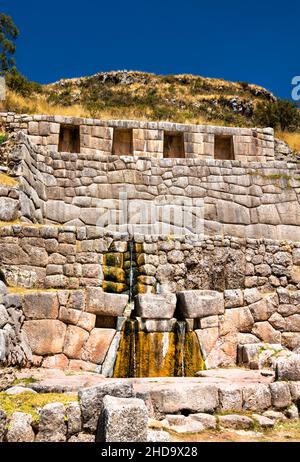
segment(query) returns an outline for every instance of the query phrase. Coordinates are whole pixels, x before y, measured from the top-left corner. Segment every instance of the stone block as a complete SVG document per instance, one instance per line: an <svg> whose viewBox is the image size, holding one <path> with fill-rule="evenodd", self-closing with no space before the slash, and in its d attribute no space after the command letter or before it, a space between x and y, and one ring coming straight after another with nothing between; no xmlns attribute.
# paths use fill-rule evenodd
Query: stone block
<svg viewBox="0 0 300 462"><path fill-rule="evenodd" d="M95 433L96 432L98 420L102 420L103 400L106 395L114 396L118 397L129 398L134 396L133 385L129 381L123 380L116 380L108 383L104 382L98 385L92 387L80 389L78 394L81 408L84 429L91 433Z"/></svg>
<svg viewBox="0 0 300 462"><path fill-rule="evenodd" d="M61 403L51 403L46 405L40 410L39 415L39 430L36 439L37 442L65 442L66 440L67 429L65 417L66 413L64 405Z"/></svg>
<svg viewBox="0 0 300 462"><path fill-rule="evenodd" d="M253 428L254 424L253 420L249 417L241 415L229 414L231 415L227 415L219 416L218 421L220 426L225 428L229 428L239 430L248 430Z"/></svg>
<svg viewBox="0 0 300 462"><path fill-rule="evenodd" d="M162 295L150 294L140 294L135 297L135 309L136 315L142 318L147 319L169 319L173 318L176 306L176 294L166 294Z"/></svg>
<svg viewBox="0 0 300 462"><path fill-rule="evenodd" d="M40 292L30 293L24 295L23 302L23 310L25 315L27 319L35 319L33 320L42 319L55 319L58 317L58 313L59 305L57 295L56 293Z"/></svg>
<svg viewBox="0 0 300 462"><path fill-rule="evenodd" d="M219 409L222 411L241 411L243 406L243 400L241 387L239 385L227 384L221 384L218 386L219 400Z"/></svg>
<svg viewBox="0 0 300 462"><path fill-rule="evenodd" d="M280 382L275 382L270 384L270 388L272 400L272 406L276 408L276 409L280 409L285 408L291 405L292 401L291 400L291 395L288 383Z"/></svg>
<svg viewBox="0 0 300 462"><path fill-rule="evenodd" d="M135 398L121 398L110 396L105 396L103 400L103 412L98 427L96 441L125 443L123 442L146 442L147 440L148 414L146 406L143 400Z"/></svg>
<svg viewBox="0 0 300 462"><path fill-rule="evenodd" d="M219 402L217 386L213 384L195 383L185 382L187 383L178 383L176 388L172 385L158 385L150 391L151 399L155 406L156 412L159 414L174 414L179 413L184 410L193 413L203 412L212 413L218 406Z"/></svg>
<svg viewBox="0 0 300 462"><path fill-rule="evenodd" d="M69 358L74 359L81 359L82 352L83 347L85 343L89 338L89 334L87 331L76 326L69 325L67 329L64 344L63 351L65 355Z"/></svg>
<svg viewBox="0 0 300 462"><path fill-rule="evenodd" d="M66 331L66 325L60 321L56 320L36 320L34 321L25 321L23 326L23 330L27 336L30 348L34 354L39 355L47 355L63 353L62 352Z"/></svg>
<svg viewBox="0 0 300 462"><path fill-rule="evenodd" d="M289 357L283 358L279 358L276 365L276 376L277 380L284 381L300 381L300 354L293 354Z"/></svg>
<svg viewBox="0 0 300 462"><path fill-rule="evenodd" d="M225 309L224 304L223 294L215 291L207 290L188 290L186 291L182 291L177 293L178 307L183 317L195 319L213 315L223 314Z"/></svg>
<svg viewBox="0 0 300 462"><path fill-rule="evenodd" d="M102 364L105 358L116 331L114 329L94 328L91 332L89 337L82 350L81 358L82 360L98 364Z"/></svg>
<svg viewBox="0 0 300 462"><path fill-rule="evenodd" d="M243 397L243 409L252 411L259 412L263 411L271 407L271 395L269 387L266 384L258 383L254 385L248 385L244 387L242 391Z"/></svg>
<svg viewBox="0 0 300 462"><path fill-rule="evenodd" d="M16 200L6 197L0 197L0 220L3 221L12 221L16 219L18 214L18 203Z"/></svg>
<svg viewBox="0 0 300 462"><path fill-rule="evenodd" d="M14 412L11 417L7 433L7 442L33 442L35 438L35 435L32 428L33 417L29 414L21 412Z"/></svg>
<svg viewBox="0 0 300 462"><path fill-rule="evenodd" d="M225 308L232 308L239 307L243 306L244 300L243 295L243 291L239 289L233 289L229 290L225 290L224 293L225 304Z"/></svg>
<svg viewBox="0 0 300 462"><path fill-rule="evenodd" d="M95 287L88 287L87 292L86 311L97 315L110 316L122 316L124 312L126 306L128 302L128 295L124 294L117 294L104 292L101 288Z"/></svg>

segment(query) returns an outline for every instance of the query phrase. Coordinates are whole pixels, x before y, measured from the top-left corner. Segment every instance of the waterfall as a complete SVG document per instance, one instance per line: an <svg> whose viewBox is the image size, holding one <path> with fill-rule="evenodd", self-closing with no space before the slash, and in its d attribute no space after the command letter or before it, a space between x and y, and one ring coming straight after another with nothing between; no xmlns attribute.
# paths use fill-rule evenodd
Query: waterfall
<svg viewBox="0 0 300 462"><path fill-rule="evenodd" d="M172 332L146 332L139 329L139 321L132 319L128 319L121 333L121 338L113 375L115 378L138 377L174 377L189 376L193 377L197 371L204 369L204 364L197 336L194 332L189 332L185 321L177 322Z"/></svg>
<svg viewBox="0 0 300 462"><path fill-rule="evenodd" d="M181 376L184 377L185 375L185 342L186 326L186 322L182 321L178 321L179 341L180 352L181 370Z"/></svg>
<svg viewBox="0 0 300 462"><path fill-rule="evenodd" d="M133 272L133 242L129 240L128 245L130 256L130 260L129 279L129 301L130 303L133 299L133 287L134 283Z"/></svg>

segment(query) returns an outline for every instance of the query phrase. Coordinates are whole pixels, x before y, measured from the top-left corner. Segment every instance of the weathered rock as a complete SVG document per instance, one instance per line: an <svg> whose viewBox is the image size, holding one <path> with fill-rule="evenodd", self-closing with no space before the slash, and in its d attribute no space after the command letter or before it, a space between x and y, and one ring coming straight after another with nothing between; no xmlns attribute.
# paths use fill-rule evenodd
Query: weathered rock
<svg viewBox="0 0 300 462"><path fill-rule="evenodd" d="M12 221L16 219L18 214L18 201L15 200L7 197L0 197L0 220L3 221Z"/></svg>
<svg viewBox="0 0 300 462"><path fill-rule="evenodd" d="M88 287L87 292L86 311L97 315L110 316L123 316L124 311L126 306L128 302L128 295L124 294L119 294L103 292L102 288L92 287Z"/></svg>
<svg viewBox="0 0 300 462"><path fill-rule="evenodd" d="M42 442L65 442L66 440L67 428L65 420L65 416L66 412L63 404L59 403L51 403L46 405L40 410L39 417L39 430L35 441Z"/></svg>
<svg viewBox="0 0 300 462"><path fill-rule="evenodd" d="M300 381L291 381L293 382L289 382L289 386L291 395L293 401L296 401L300 399Z"/></svg>
<svg viewBox="0 0 300 462"><path fill-rule="evenodd" d="M44 359L42 363L42 367L44 368L51 369L60 369L64 370L68 368L69 362L68 358L63 354L56 354L58 355L49 356Z"/></svg>
<svg viewBox="0 0 300 462"><path fill-rule="evenodd" d="M270 388L272 400L272 404L274 408L280 409L288 407L291 403L291 396L290 392L289 385L288 383L280 382L275 382L270 384Z"/></svg>
<svg viewBox="0 0 300 462"><path fill-rule="evenodd" d="M263 341L269 343L281 343L281 333L274 329L268 321L263 321L265 322L258 322L254 324L252 331L252 333Z"/></svg>
<svg viewBox="0 0 300 462"><path fill-rule="evenodd" d="M244 290L244 299L247 304L252 304L262 299L262 296L258 289L254 288L248 288Z"/></svg>
<svg viewBox="0 0 300 462"><path fill-rule="evenodd" d="M134 398L121 398L109 396L105 396L103 400L103 412L99 421L96 441L115 442L143 442L147 441L148 412L144 402L140 399Z"/></svg>
<svg viewBox="0 0 300 462"><path fill-rule="evenodd" d="M102 364L105 358L111 343L113 339L116 332L114 329L94 328L91 332L87 341L84 345L82 349L81 358L86 361L98 364Z"/></svg>
<svg viewBox="0 0 300 462"><path fill-rule="evenodd" d="M160 430L161 431L149 430L148 429L147 436L147 441L150 442L170 442L170 436L168 432Z"/></svg>
<svg viewBox="0 0 300 462"><path fill-rule="evenodd" d="M219 292L215 291L205 290L188 290L186 291L182 291L177 293L178 307L183 317L192 319L195 318L202 318L208 316L214 315L223 314L225 309L224 304L223 294Z"/></svg>
<svg viewBox="0 0 300 462"><path fill-rule="evenodd" d="M218 388L219 398L219 409L222 411L241 411L243 406L243 400L241 387L233 384L219 384Z"/></svg>
<svg viewBox="0 0 300 462"><path fill-rule="evenodd" d="M190 414L189 418L187 419L194 420L201 423L203 425L204 429L216 429L217 425L217 422L216 417L206 413L198 413L194 414Z"/></svg>
<svg viewBox="0 0 300 462"><path fill-rule="evenodd" d="M275 422L274 420L269 418L264 415L264 416L256 414L252 414L252 417L256 423L262 427L262 428L267 429L273 428L275 424Z"/></svg>
<svg viewBox="0 0 300 462"><path fill-rule="evenodd" d="M254 322L252 315L248 307L243 307L239 308L226 309L223 317L220 321L220 335L223 336L230 333L239 332L251 332Z"/></svg>
<svg viewBox="0 0 300 462"><path fill-rule="evenodd" d="M287 418L282 412L272 410L268 410L263 413L263 417L264 416L274 421L282 422L288 419Z"/></svg>
<svg viewBox="0 0 300 462"><path fill-rule="evenodd" d="M218 390L216 386L212 384L199 383L195 384L190 383L182 384L180 383L176 388L166 385L158 385L150 391L151 399L154 404L156 414L172 414L179 413L183 410L187 410L191 413L212 412L217 408L219 402L218 397ZM191 395L194 398L191 400Z"/></svg>
<svg viewBox="0 0 300 462"><path fill-rule="evenodd" d="M6 394L11 395L18 395L24 393L28 393L37 394L37 392L30 388L21 386L15 386L8 388L5 392Z"/></svg>
<svg viewBox="0 0 300 462"><path fill-rule="evenodd" d="M95 442L95 435L90 434L81 432L78 435L74 435L67 441L71 443L76 443Z"/></svg>
<svg viewBox="0 0 300 462"><path fill-rule="evenodd" d="M33 420L32 415L21 412L14 412L11 417L7 433L7 438L6 436L8 442L34 442L35 436L31 425Z"/></svg>
<svg viewBox="0 0 300 462"><path fill-rule="evenodd" d="M42 319L56 319L58 316L58 311L59 307L57 295L58 294L46 292L37 292L35 293L29 293L24 296L23 309L25 315L27 319L31 319L35 320Z"/></svg>
<svg viewBox="0 0 300 462"><path fill-rule="evenodd" d="M244 299L243 296L243 291L239 289L232 289L230 290L225 290L224 293L225 304L225 308L234 308L243 306Z"/></svg>
<svg viewBox="0 0 300 462"><path fill-rule="evenodd" d="M39 355L55 354L62 353L63 346L66 332L66 325L58 320L39 320L35 321L25 321L23 328L28 338L29 344L31 349L34 354Z"/></svg>
<svg viewBox="0 0 300 462"><path fill-rule="evenodd" d="M81 415L81 410L79 404L76 402L72 402L66 406L67 426L67 432L69 436L76 434L81 432L82 428Z"/></svg>
<svg viewBox="0 0 300 462"><path fill-rule="evenodd" d="M89 333L83 329L73 325L69 325L67 329L64 344L63 351L65 355L69 358L76 359L81 359L82 351L83 347L85 343L89 337Z"/></svg>
<svg viewBox="0 0 300 462"><path fill-rule="evenodd" d="M12 368L3 368L5 369L0 369L0 391L1 391L5 390L13 385L16 379L16 374L14 369Z"/></svg>
<svg viewBox="0 0 300 462"><path fill-rule="evenodd" d="M151 319L169 319L173 318L176 306L176 294L166 294L162 295L150 294L138 294L135 298L135 309L136 315L142 318Z"/></svg>
<svg viewBox="0 0 300 462"><path fill-rule="evenodd" d="M285 414L288 419L294 420L298 420L299 418L299 414L298 407L294 404L292 404L289 408L285 410Z"/></svg>
<svg viewBox="0 0 300 462"><path fill-rule="evenodd" d="M300 355L293 354L288 358L282 358L278 359L276 367L276 376L277 380L286 381L300 381Z"/></svg>
<svg viewBox="0 0 300 462"><path fill-rule="evenodd" d="M242 392L243 396L243 409L248 410L259 412L263 411L271 407L271 394L268 386L264 384L259 383L254 385L248 385L244 387Z"/></svg>
<svg viewBox="0 0 300 462"><path fill-rule="evenodd" d="M112 382L99 385L79 390L79 396L84 428L93 434L96 431L98 419L102 411L103 401L104 396L107 395L119 397L129 398L133 396L133 390L132 383L124 380L117 380Z"/></svg>
<svg viewBox="0 0 300 462"><path fill-rule="evenodd" d="M2 442L3 441L6 429L6 425L7 419L6 413L1 409L0 410L0 442Z"/></svg>
<svg viewBox="0 0 300 462"><path fill-rule="evenodd" d="M220 425L221 426L225 428L242 429L248 430L249 429L253 428L254 423L252 419L246 416L233 414L231 415L227 415L219 416L218 420Z"/></svg>

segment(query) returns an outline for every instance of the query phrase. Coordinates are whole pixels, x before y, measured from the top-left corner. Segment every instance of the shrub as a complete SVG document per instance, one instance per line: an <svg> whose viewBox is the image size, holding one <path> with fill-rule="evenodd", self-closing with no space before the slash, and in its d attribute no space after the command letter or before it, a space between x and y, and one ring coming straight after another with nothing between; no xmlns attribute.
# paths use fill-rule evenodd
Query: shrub
<svg viewBox="0 0 300 462"><path fill-rule="evenodd" d="M256 108L254 116L256 123L263 126L267 126L284 131L294 131L298 129L300 125L300 114L299 109L297 103L286 100L278 100L274 102L259 103Z"/></svg>
<svg viewBox="0 0 300 462"><path fill-rule="evenodd" d="M3 133L0 133L0 145L4 143L7 139L7 135Z"/></svg>
<svg viewBox="0 0 300 462"><path fill-rule="evenodd" d="M20 73L15 70L6 75L6 84L8 88L24 97L30 96L34 93L42 93L42 85L36 82L30 81L24 76Z"/></svg>

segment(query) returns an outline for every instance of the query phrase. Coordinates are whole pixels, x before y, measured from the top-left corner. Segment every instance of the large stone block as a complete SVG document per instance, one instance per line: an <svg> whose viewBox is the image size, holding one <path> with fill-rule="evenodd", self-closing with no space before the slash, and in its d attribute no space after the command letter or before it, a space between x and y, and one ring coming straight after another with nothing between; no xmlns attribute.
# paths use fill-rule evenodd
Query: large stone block
<svg viewBox="0 0 300 462"><path fill-rule="evenodd" d="M45 292L38 292L34 293L24 294L23 310L25 315L27 319L31 319L35 320L40 319L56 319L58 316L59 303L58 302L57 294L53 293Z"/></svg>
<svg viewBox="0 0 300 462"><path fill-rule="evenodd" d="M65 340L63 350L64 354L69 358L74 359L81 359L82 350L83 346L89 337L89 333L87 331L76 326L69 325L66 332Z"/></svg>
<svg viewBox="0 0 300 462"><path fill-rule="evenodd" d="M219 402L217 386L213 384L195 383L185 382L187 383L179 383L174 388L174 384L168 385L158 385L150 391L152 403L157 414L172 414L179 413L184 410L192 413L199 412L205 412L212 413L218 406Z"/></svg>
<svg viewBox="0 0 300 462"><path fill-rule="evenodd" d="M277 380L288 381L300 381L300 354L291 354L291 357L282 358L278 359L276 366L276 376Z"/></svg>
<svg viewBox="0 0 300 462"><path fill-rule="evenodd" d="M67 429L66 422L66 412L63 403L51 403L44 406L40 411L39 426L39 430L36 439L37 442L65 442L66 440Z"/></svg>
<svg viewBox="0 0 300 462"><path fill-rule="evenodd" d="M18 214L18 203L16 200L6 197L0 197L0 220L3 221L12 221L16 219Z"/></svg>
<svg viewBox="0 0 300 462"><path fill-rule="evenodd" d="M173 318L176 306L176 294L168 294L161 295L151 294L140 294L135 297L135 309L136 315L142 318L149 319L169 319Z"/></svg>
<svg viewBox="0 0 300 462"><path fill-rule="evenodd" d="M258 412L268 409L271 405L271 394L268 386L264 384L258 383L254 385L249 385L243 388L243 409Z"/></svg>
<svg viewBox="0 0 300 462"><path fill-rule="evenodd" d="M202 318L208 316L222 314L224 313L224 301L223 294L215 291L207 290L188 290L186 291L182 291L177 293L178 305L177 305L183 317L188 318Z"/></svg>
<svg viewBox="0 0 300 462"><path fill-rule="evenodd" d="M146 406L143 400L135 398L121 398L109 396L105 396L103 400L103 412L98 425L98 429L96 441L111 442L116 442L120 443L125 442L147 442L148 413Z"/></svg>
<svg viewBox="0 0 300 462"><path fill-rule="evenodd" d="M84 428L90 432L95 433L97 426L98 420L101 415L103 408L103 400L106 395L114 396L118 397L129 398L134 396L133 385L129 381L123 380L117 380L107 383L107 382L88 388L80 389L78 394L80 403Z"/></svg>
<svg viewBox="0 0 300 462"><path fill-rule="evenodd" d="M66 325L58 320L36 320L34 321L25 321L23 328L27 336L29 344L33 354L40 355L48 355L62 353L63 346L66 332Z"/></svg>
<svg viewBox="0 0 300 462"><path fill-rule="evenodd" d="M116 331L114 329L94 328L91 332L89 337L82 350L81 358L82 360L98 364L102 364L105 358Z"/></svg>
<svg viewBox="0 0 300 462"><path fill-rule="evenodd" d="M97 315L110 316L122 316L124 312L126 306L128 302L128 295L124 294L117 294L104 292L101 288L95 287L88 287L87 291L86 312L93 313Z"/></svg>
<svg viewBox="0 0 300 462"><path fill-rule="evenodd" d="M31 425L33 421L32 415L21 412L14 412L11 417L7 433L7 442L33 442L35 438L35 434L34 433Z"/></svg>
<svg viewBox="0 0 300 462"><path fill-rule="evenodd" d="M288 383L280 382L275 382L270 384L270 388L272 400L272 406L278 409L286 408L291 405L292 401L291 400L291 395Z"/></svg>

